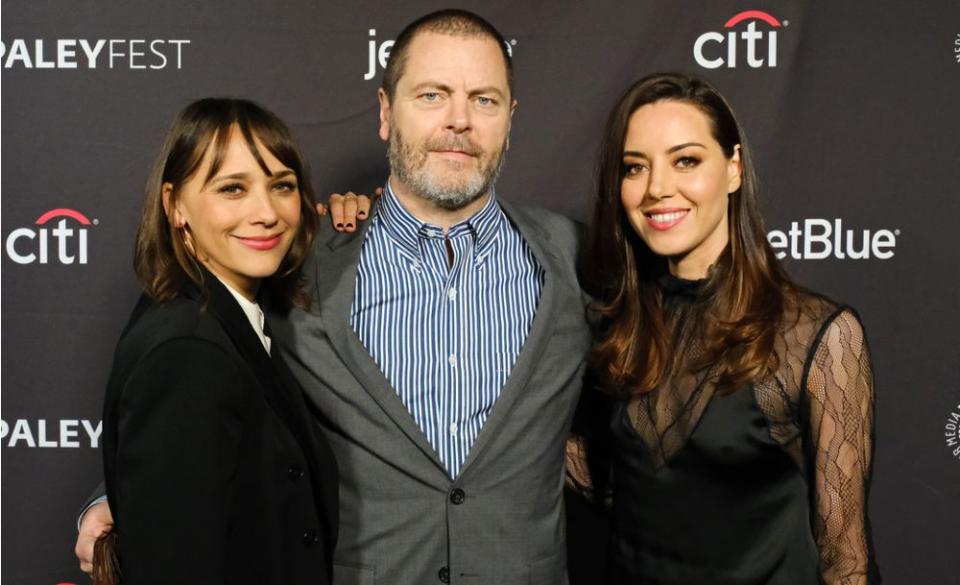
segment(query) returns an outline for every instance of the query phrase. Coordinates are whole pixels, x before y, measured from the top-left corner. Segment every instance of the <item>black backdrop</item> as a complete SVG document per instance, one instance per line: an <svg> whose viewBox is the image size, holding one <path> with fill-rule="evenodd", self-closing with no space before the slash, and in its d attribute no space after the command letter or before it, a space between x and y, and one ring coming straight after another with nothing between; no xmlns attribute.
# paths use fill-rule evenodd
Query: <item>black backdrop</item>
<svg viewBox="0 0 960 585"><path fill-rule="evenodd" d="M587 219L593 158L605 112L630 81L654 70L683 70L705 75L729 97L745 125L755 151L772 242L785 245L787 267L801 282L857 306L865 321L875 360L878 388L876 464L871 502L876 544L887 584L960 583L956 526L960 525L960 383L957 329L958 252L955 241L960 210L960 5L955 0L799 2L523 2L492 0L462 5L486 16L504 32L514 52L519 102L508 159L499 194ZM289 2L211 1L2 0L2 44L2 356L2 580L9 584L85 583L72 555L76 507L99 478L99 408L115 341L137 293L129 264L146 173L173 113L191 99L208 95L238 95L261 101L293 125L312 167L318 193L375 187L386 177L385 147L377 138L376 90L382 69L369 63L405 22L448 3L294 0ZM870 258L852 258L846 238L858 253L866 236ZM845 249L833 244L839 227ZM585 523L570 528L582 536Z"/></svg>

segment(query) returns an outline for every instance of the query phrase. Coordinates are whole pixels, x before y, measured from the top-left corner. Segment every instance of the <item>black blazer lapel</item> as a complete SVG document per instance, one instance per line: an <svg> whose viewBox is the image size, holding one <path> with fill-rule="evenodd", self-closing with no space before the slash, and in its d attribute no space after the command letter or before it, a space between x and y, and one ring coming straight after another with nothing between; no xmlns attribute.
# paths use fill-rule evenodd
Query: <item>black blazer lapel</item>
<svg viewBox="0 0 960 585"><path fill-rule="evenodd" d="M284 422L300 446L311 470L311 477L319 479L320 475L316 437L306 413L306 409L300 388L279 358L272 358L252 328L246 315L234 297L216 277L206 269L202 267L203 287L190 287L185 293L199 301L221 324L237 350L253 372L268 404ZM322 516L322 510L329 508L320 500L321 487L315 483L314 492L317 496L318 515Z"/></svg>
<svg viewBox="0 0 960 585"><path fill-rule="evenodd" d="M201 268L202 287L190 286L185 289L184 294L197 300L205 310L215 317L221 325L246 363L250 366L256 378L265 389L271 389L277 385L276 375L268 354L250 324L248 319L234 297L219 280L205 268ZM271 399L271 405L276 401ZM277 409L284 410L284 406Z"/></svg>

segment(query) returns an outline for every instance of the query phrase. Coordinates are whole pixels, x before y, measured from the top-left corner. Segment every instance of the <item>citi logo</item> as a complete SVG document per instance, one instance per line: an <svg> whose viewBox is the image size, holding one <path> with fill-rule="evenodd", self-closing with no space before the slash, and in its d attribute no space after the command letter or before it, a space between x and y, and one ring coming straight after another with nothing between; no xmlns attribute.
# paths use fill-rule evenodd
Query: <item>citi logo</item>
<svg viewBox="0 0 960 585"><path fill-rule="evenodd" d="M768 233L768 240L776 252L777 258L782 259L788 256L794 259L817 260L832 258L857 260L872 259L886 260L893 257L900 230L881 229L872 231L868 229L858 230L844 228L841 219L830 220L822 219L806 219L802 223L794 220L787 231L773 230Z"/></svg>
<svg viewBox="0 0 960 585"><path fill-rule="evenodd" d="M736 68L738 60L738 47L742 47L745 53L745 63L752 68L768 67L773 68L777 66L777 29L788 26L788 21L780 21L768 13L757 10L748 10L731 17L724 25L727 34L715 31L707 32L698 37L694 45L693 52L696 62L701 66L708 69L714 69L722 67ZM744 21L748 21L746 29L739 32L732 29ZM764 22L766 31L758 30L758 22ZM766 52L762 53L764 41Z"/></svg>
<svg viewBox="0 0 960 585"><path fill-rule="evenodd" d="M35 222L36 228L27 227L15 229L7 235L5 243L6 254L14 262L20 264L49 264L53 253L53 263L66 264L88 264L88 234L89 226L99 224L98 220L90 220L83 214L75 210L66 208L57 208L42 214ZM54 227L50 228L51 222L55 222Z"/></svg>

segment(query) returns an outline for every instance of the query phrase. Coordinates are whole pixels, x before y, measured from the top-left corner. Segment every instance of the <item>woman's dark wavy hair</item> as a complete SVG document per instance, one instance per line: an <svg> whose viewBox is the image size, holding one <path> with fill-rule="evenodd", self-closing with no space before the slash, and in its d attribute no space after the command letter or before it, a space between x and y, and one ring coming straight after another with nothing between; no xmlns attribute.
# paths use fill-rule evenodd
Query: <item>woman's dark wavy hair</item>
<svg viewBox="0 0 960 585"><path fill-rule="evenodd" d="M608 117L597 163L595 212L582 267L585 286L595 295L601 322L599 337L591 356L594 373L603 389L616 394L648 393L678 371L680 356L675 352L662 309L663 297L657 281L667 270L667 258L654 254L631 227L621 203L621 185L625 175L622 155L630 116L642 106L662 101L673 101L693 105L707 117L714 137L729 159L739 146L742 166L741 187L729 196L729 243L709 273L703 291L713 299L705 317L702 358L693 366L698 369L717 365L718 390L729 393L745 383L773 372L778 362L774 349L776 327L783 313L787 289L794 286L786 275L767 240L757 197L757 181L745 135L727 101L707 81L679 73L658 73L640 79L623 94Z"/></svg>
<svg viewBox="0 0 960 585"><path fill-rule="evenodd" d="M238 129L262 170L270 177L270 172L255 141L259 141L267 150L296 175L301 199L301 222L290 248L275 274L261 281L260 295L282 311L292 306L309 307L309 297L301 288L301 269L318 227L318 222L308 170L289 129L277 116L254 102L230 98L204 98L189 104L178 115L170 129L146 186L145 200L135 245L134 270L146 293L158 302L167 302L176 298L185 284L190 281L202 287L202 273L186 242L184 230L175 227L164 207L162 192L165 182L173 186L168 208L173 209L181 193L181 188L198 170L208 150L212 149L212 162L204 181L210 181L223 165L232 129Z"/></svg>

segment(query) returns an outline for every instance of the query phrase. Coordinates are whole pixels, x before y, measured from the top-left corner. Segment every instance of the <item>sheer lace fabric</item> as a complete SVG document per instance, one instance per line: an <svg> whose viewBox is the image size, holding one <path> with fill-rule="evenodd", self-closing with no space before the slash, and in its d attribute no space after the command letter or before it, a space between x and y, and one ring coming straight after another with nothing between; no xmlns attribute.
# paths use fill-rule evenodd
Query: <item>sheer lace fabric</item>
<svg viewBox="0 0 960 585"><path fill-rule="evenodd" d="M866 502L872 454L873 382L869 354L856 312L813 294L798 292L790 294L775 345L779 365L773 375L737 392L751 392L767 423L770 436L792 458L812 486L811 527L819 551L821 577L826 584L866 584L872 563L866 514ZM671 459L681 451L716 393L714 369L692 371L689 366L700 358L703 318L710 305L694 283L674 283L665 293L664 309L674 334L674 349L681 357L679 372L649 394L630 398L626 408L632 426L656 468L670 465ZM588 431L574 436L568 443L568 483L587 496L598 497L591 477L599 478L598 464L587 456L602 452L598 433Z"/></svg>

